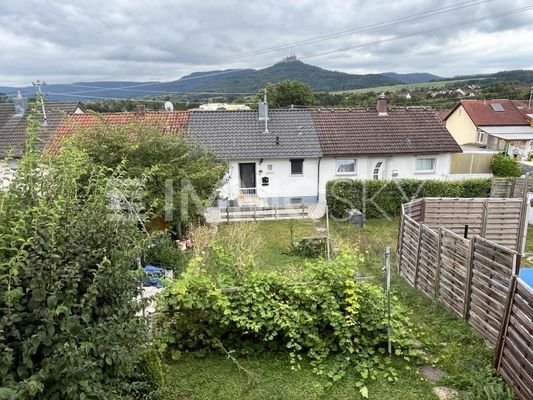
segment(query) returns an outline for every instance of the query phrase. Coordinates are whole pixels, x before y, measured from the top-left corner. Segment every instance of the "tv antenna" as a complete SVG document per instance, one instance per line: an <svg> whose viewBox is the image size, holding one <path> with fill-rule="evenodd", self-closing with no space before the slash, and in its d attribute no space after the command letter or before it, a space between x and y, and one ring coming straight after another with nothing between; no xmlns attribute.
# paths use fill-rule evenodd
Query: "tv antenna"
<svg viewBox="0 0 533 400"><path fill-rule="evenodd" d="M42 103L41 104L43 116L43 121L44 119L43 125L47 125L47 117L44 102L44 94L41 89L42 86L46 86L46 82L40 82L38 79L36 82L32 82L32 86L37 87L36 97L38 102Z"/></svg>

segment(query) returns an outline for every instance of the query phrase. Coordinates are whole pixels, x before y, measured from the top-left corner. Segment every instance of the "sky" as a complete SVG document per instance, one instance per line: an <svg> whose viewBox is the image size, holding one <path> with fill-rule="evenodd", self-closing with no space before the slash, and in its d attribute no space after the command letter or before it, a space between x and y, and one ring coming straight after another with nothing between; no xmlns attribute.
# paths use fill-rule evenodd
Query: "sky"
<svg viewBox="0 0 533 400"><path fill-rule="evenodd" d="M114 80L141 81L170 81L192 72L239 68L265 68L293 52L305 62L329 69L351 73L408 72L429 72L444 77L516 69L533 69L533 0L290 0L98 0L54 1L36 0L14 1L0 0L0 86L26 86L38 79L51 83ZM514 13L495 18L506 12ZM530 6L530 10L518 10Z"/></svg>

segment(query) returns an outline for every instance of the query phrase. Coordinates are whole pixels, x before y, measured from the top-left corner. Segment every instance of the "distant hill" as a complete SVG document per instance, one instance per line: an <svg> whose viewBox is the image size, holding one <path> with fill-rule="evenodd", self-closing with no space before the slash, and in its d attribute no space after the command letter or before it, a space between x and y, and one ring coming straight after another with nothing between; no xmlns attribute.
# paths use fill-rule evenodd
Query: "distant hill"
<svg viewBox="0 0 533 400"><path fill-rule="evenodd" d="M444 78L428 73L407 73L403 74L392 72L387 72L380 74L385 76L396 80L402 83L410 84L417 83L426 83L426 82L442 80Z"/></svg>
<svg viewBox="0 0 533 400"><path fill-rule="evenodd" d="M526 70L504 71L493 74L478 75L450 78L443 78L427 73L418 73L400 74L392 72L381 74L351 74L328 70L296 60L280 62L263 69L239 69L196 72L171 82L142 82L120 81L78 82L71 84L50 84L43 88L49 100L97 100L101 98L152 98L160 94L180 92L186 95L203 94L205 99L211 93L256 93L268 83L276 83L287 79L303 81L315 91L334 92L404 84L424 83L437 80L444 81L455 79L486 79L492 82L506 82L517 81L529 84L533 82L533 71ZM21 88L0 86L0 92L12 95L19 90L27 97L33 96L36 89L30 86Z"/></svg>
<svg viewBox="0 0 533 400"><path fill-rule="evenodd" d="M360 75L326 70L319 67L304 63L298 60L280 62L263 69L220 70L203 72L196 72L171 82L162 82L143 87L144 82L79 82L74 85L102 87L106 89L92 92L90 88L74 87L66 85L49 85L45 87L45 91L50 94L48 98L56 100L92 99L91 96L124 98L153 96L159 92L193 92L234 93L255 93L265 87L267 83L276 83L287 79L303 81L315 91L336 91L399 84L398 80L379 74L364 74ZM34 93L34 87L20 88L22 93L28 96ZM16 93L17 88L6 88L0 87L0 92ZM61 94L69 92L77 95L72 97ZM124 89L120 87L129 87Z"/></svg>
<svg viewBox="0 0 533 400"><path fill-rule="evenodd" d="M258 70L246 70L221 72L213 71L202 73L205 77L198 78L198 74L186 76L177 81L169 83L174 90L193 91L238 92L256 92L270 83L275 83L285 80L298 80L306 83L315 91L328 91L353 89L395 84L400 83L395 79L378 74L369 74L359 75L327 70L295 60L280 62L266 68Z"/></svg>

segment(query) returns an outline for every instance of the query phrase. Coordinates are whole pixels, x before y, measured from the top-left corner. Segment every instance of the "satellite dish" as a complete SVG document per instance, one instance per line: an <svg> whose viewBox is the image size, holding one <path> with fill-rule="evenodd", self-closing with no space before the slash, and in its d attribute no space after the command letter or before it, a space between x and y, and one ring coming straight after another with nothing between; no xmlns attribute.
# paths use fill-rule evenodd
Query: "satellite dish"
<svg viewBox="0 0 533 400"><path fill-rule="evenodd" d="M174 107L172 102L168 101L167 100L164 104L164 107L166 111L174 111Z"/></svg>

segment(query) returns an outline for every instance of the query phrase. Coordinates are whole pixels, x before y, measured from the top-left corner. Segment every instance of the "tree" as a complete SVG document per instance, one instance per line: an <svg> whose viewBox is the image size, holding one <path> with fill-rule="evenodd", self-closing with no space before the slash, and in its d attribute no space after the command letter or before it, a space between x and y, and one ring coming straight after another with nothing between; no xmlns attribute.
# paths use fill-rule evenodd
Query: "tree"
<svg viewBox="0 0 533 400"><path fill-rule="evenodd" d="M181 133L165 133L167 127L159 122L146 120L123 125L111 126L104 123L98 124L92 128L81 131L73 137L72 143L87 154L92 163L108 168L112 171L119 166L123 168L125 176L129 178L143 179L146 191L144 201L155 206L153 210L156 215L169 221L179 235L186 226L201 217L203 210L198 201L207 206L226 171L226 164L219 161L199 147L187 142Z"/></svg>
<svg viewBox="0 0 533 400"><path fill-rule="evenodd" d="M280 108L287 107L291 105L304 106L310 106L316 104L316 100L313 92L308 85L302 82L290 80L286 80L275 84L269 84L266 86L268 101L269 105L273 108ZM258 96L262 98L261 92Z"/></svg>
<svg viewBox="0 0 533 400"><path fill-rule="evenodd" d="M6 192L0 193L0 397L18 399L118 399L129 393L139 355L143 353L146 340L144 319L135 316L141 306L135 299L139 292L139 281L143 275L136 262L144 244L136 224L125 221L109 209L109 185L113 178L121 177L120 169L112 173L92 164L86 155L73 149L67 149L45 168L41 167L39 156L34 147L35 137L31 137L15 179Z"/></svg>
<svg viewBox="0 0 533 400"><path fill-rule="evenodd" d="M506 156L502 154L497 154L493 159L491 169L494 176L501 177L521 177L522 173L519 162L513 158Z"/></svg>

